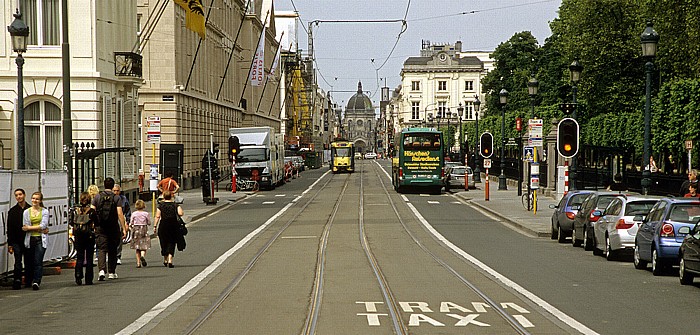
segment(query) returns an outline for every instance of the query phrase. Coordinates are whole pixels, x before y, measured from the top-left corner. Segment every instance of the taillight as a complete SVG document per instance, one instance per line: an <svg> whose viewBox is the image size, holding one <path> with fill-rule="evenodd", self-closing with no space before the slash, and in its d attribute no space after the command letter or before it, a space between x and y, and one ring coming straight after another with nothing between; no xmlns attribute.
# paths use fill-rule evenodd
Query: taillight
<svg viewBox="0 0 700 335"><path fill-rule="evenodd" d="M661 231L660 236L663 237L673 237L675 236L674 232L674 228L672 224L666 223L665 222L661 228Z"/></svg>
<svg viewBox="0 0 700 335"><path fill-rule="evenodd" d="M593 214L594 211L591 211L589 215L589 221L594 222L596 222L600 217Z"/></svg>
<svg viewBox="0 0 700 335"><path fill-rule="evenodd" d="M574 220L576 214L572 212L567 212L565 213L567 218L571 220Z"/></svg>
<svg viewBox="0 0 700 335"><path fill-rule="evenodd" d="M616 229L628 229L632 227L634 223L629 223L624 220L625 219L619 219L616 225Z"/></svg>
<svg viewBox="0 0 700 335"><path fill-rule="evenodd" d="M403 178L403 169L401 166L399 169L399 178Z"/></svg>

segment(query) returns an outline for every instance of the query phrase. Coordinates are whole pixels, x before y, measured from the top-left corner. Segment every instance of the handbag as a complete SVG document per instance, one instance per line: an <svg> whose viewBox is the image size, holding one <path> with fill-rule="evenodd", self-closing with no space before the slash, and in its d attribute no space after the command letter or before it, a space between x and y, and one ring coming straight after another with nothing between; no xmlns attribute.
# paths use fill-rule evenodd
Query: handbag
<svg viewBox="0 0 700 335"><path fill-rule="evenodd" d="M179 229L180 235L185 236L188 234L188 229L186 226L184 221L180 215L177 219L179 224Z"/></svg>

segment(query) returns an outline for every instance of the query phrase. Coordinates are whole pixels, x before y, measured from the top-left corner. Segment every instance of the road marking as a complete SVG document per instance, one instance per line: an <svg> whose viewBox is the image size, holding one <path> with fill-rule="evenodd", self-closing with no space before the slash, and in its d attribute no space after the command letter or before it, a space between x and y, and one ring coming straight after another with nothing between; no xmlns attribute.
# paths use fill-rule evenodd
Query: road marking
<svg viewBox="0 0 700 335"><path fill-rule="evenodd" d="M188 282L179 289L157 304L147 312L116 334L121 335L126 335L135 333L153 320L166 310L166 308L173 304L198 287L201 282L214 272L233 255L264 230L291 207L294 203L289 203L264 223L246 236L223 254ZM321 179L331 172L327 170L318 180L308 187L304 194L313 188Z"/></svg>
<svg viewBox="0 0 700 335"><path fill-rule="evenodd" d="M419 196L424 197L430 197L430 194L419 194Z"/></svg>
<svg viewBox="0 0 700 335"><path fill-rule="evenodd" d="M275 197L284 197L287 195L285 194L279 194L275 195Z"/></svg>
<svg viewBox="0 0 700 335"><path fill-rule="evenodd" d="M427 201L428 204L440 204L440 202L438 201Z"/></svg>
<svg viewBox="0 0 700 335"><path fill-rule="evenodd" d="M313 239L317 238L317 236L282 236L281 239Z"/></svg>
<svg viewBox="0 0 700 335"><path fill-rule="evenodd" d="M409 202L409 200L405 195L401 194L401 198L405 201L403 202Z"/></svg>
<svg viewBox="0 0 700 335"><path fill-rule="evenodd" d="M441 242L471 263L480 268L500 282L516 291L539 306L544 309L557 318L585 335L597 335L599 334L587 327L571 317L567 315L541 298L530 292L518 284L494 270L476 258L458 247L448 240L436 230L429 223L411 203L407 204L425 228Z"/></svg>
<svg viewBox="0 0 700 335"><path fill-rule="evenodd" d="M265 201L261 203L264 205L273 204L276 202L274 201Z"/></svg>

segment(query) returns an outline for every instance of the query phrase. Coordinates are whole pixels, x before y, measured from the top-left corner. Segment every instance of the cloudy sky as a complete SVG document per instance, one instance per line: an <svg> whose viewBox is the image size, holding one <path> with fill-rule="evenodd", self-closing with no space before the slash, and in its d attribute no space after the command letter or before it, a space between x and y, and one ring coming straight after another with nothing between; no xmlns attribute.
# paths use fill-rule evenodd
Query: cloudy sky
<svg viewBox="0 0 700 335"><path fill-rule="evenodd" d="M518 32L530 30L542 45L550 33L549 24L556 16L562 0L274 0L275 10L298 10L303 27L299 27L298 47L307 53L307 32L311 21L356 20L402 20L405 16L407 22L404 33L401 22L357 23L321 22L312 26L315 56L319 72L318 83L325 91L330 91L335 101L343 106L357 88L358 81L362 82L364 91L370 91L370 97L377 106L381 95L377 87L386 86L394 88L400 84L400 73L404 59L420 54L422 40L428 40L434 44L463 42L462 50L491 51Z"/></svg>

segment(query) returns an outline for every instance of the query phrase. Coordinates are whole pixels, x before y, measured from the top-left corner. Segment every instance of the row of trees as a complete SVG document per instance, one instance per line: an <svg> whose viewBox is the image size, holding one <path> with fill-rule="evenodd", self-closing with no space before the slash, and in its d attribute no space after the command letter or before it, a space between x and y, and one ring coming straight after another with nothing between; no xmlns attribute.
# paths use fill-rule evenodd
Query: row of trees
<svg viewBox="0 0 700 335"><path fill-rule="evenodd" d="M550 23L552 34L541 47L529 31L517 33L497 47L492 55L496 66L482 81L482 91L488 93L480 114L480 131L489 130L500 140L501 109L497 93L504 88L510 93L506 107L506 137L517 137L514 120L519 116L526 120L536 116L545 120L545 135L550 131L551 120L565 117L558 107L560 103L572 101L572 91L568 66L577 59L584 67L578 87L577 99L579 104L577 119L581 125L581 143L593 145L625 147L635 151L636 156L641 156L643 141L643 116L645 93L644 59L641 55L640 37L649 19L661 37L656 58L652 89L652 154L659 163L671 155L677 159L685 155L684 140L692 140L699 145L700 97L700 8L695 0L562 0L558 17ZM533 75L539 82L539 92L535 99L535 116L531 111L531 103L526 84ZM477 136L473 122L465 125L469 143L475 143Z"/></svg>

